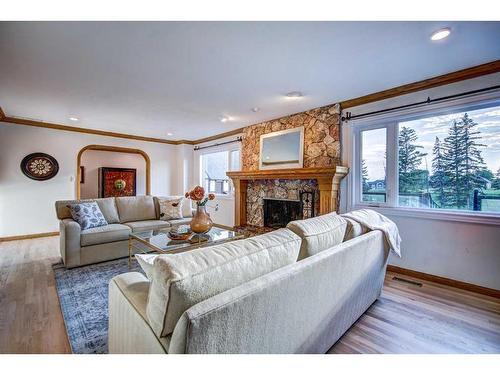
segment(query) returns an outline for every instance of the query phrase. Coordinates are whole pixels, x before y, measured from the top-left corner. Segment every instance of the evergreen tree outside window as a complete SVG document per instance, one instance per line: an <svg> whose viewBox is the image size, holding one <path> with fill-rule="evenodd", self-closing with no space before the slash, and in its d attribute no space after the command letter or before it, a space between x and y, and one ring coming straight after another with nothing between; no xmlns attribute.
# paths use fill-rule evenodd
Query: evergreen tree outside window
<svg viewBox="0 0 500 375"><path fill-rule="evenodd" d="M405 207L500 212L500 189L495 188L496 177L492 171L499 169L500 159L500 107L496 107L427 118L399 123L398 162L399 186L398 205ZM427 155L431 161L429 166ZM483 157L487 155L487 163Z"/></svg>
<svg viewBox="0 0 500 375"><path fill-rule="evenodd" d="M354 138L359 152L357 159L359 174L356 178L359 194L354 194L353 204L386 207L397 207L420 209L493 213L500 214L500 105L496 102L491 101L489 106L477 102L462 110L457 106L455 111L447 111L445 107L438 107L439 114L419 117L417 113L411 120L399 121L394 117L387 116L373 122L365 121L353 126L353 133L359 138Z"/></svg>

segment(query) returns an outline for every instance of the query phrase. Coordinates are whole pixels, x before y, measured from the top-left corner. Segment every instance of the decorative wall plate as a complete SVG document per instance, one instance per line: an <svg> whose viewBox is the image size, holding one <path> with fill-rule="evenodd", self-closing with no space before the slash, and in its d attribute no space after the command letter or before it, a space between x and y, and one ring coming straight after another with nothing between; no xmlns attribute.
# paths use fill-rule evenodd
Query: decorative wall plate
<svg viewBox="0 0 500 375"><path fill-rule="evenodd" d="M34 180L46 180L50 179L55 176L58 172L59 168L57 160L51 156L47 154L43 153L33 153L28 155L21 161L20 168L24 175Z"/></svg>

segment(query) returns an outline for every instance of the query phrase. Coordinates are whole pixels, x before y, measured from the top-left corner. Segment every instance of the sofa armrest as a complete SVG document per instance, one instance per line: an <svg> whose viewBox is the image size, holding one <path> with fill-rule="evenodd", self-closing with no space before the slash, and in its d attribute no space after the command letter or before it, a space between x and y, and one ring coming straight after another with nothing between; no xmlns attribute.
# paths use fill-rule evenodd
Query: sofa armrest
<svg viewBox="0 0 500 375"><path fill-rule="evenodd" d="M64 219L60 221L60 248L61 256L66 267L74 267L80 265L80 247L81 228L78 223L71 219Z"/></svg>
<svg viewBox="0 0 500 375"><path fill-rule="evenodd" d="M109 288L109 312L108 347L110 355L119 353L123 354L142 353L144 354L163 353L167 352L164 347L152 330L147 321L146 312L146 307L150 282L143 274L136 272L129 272L115 277L110 281Z"/></svg>

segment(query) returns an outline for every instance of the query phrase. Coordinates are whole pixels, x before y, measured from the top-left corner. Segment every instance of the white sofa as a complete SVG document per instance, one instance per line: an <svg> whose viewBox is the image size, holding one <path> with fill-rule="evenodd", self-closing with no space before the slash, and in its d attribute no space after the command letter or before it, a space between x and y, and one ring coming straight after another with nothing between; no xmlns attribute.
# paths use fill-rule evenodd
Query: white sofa
<svg viewBox="0 0 500 375"><path fill-rule="evenodd" d="M368 231L334 214L328 215L288 224L288 228L246 239L174 255L161 255L156 258L147 277L137 271L120 275L111 280L109 288L109 353L325 353L367 309L379 297L383 285L388 255L388 246L381 231Z"/></svg>
<svg viewBox="0 0 500 375"><path fill-rule="evenodd" d="M57 217L60 221L60 250L63 262L67 268L81 266L124 257L128 255L128 239L131 232L136 232L161 229L190 222L192 217L192 211L189 201L185 199L182 200L182 210L183 218L169 221L160 220L160 213L158 199L165 198L181 198L179 197L168 197L137 196L133 197L126 197L74 200L66 200L56 201L55 205ZM72 219L70 211L67 206L74 203L96 201L102 213L109 225L81 230L80 225Z"/></svg>

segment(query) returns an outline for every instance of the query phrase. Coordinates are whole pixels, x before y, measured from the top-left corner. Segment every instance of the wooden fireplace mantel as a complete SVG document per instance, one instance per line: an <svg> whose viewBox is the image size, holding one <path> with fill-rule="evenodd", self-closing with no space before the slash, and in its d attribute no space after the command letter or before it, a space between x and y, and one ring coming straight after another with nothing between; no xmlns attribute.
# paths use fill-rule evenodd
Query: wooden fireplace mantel
<svg viewBox="0 0 500 375"><path fill-rule="evenodd" d="M320 214L325 214L337 210L337 200L340 182L344 176L348 174L348 168L343 166L338 166L334 167L310 168L264 170L227 172L227 176L233 180L235 192L235 226L246 226L247 196L247 191L248 181L267 179L314 179L318 181L320 196Z"/></svg>

